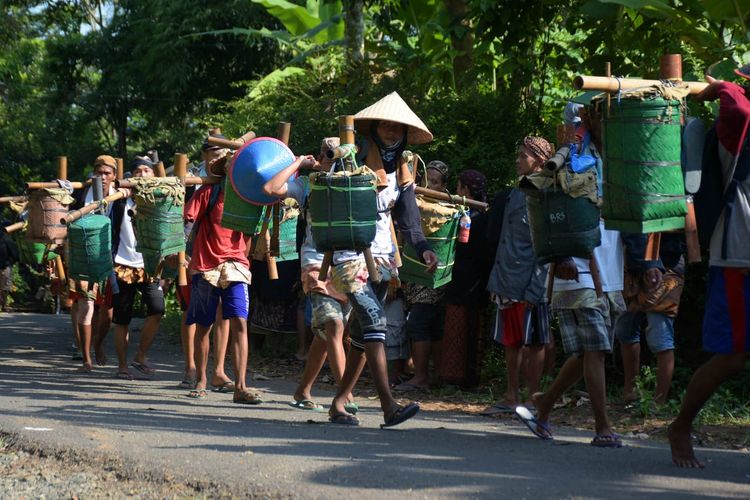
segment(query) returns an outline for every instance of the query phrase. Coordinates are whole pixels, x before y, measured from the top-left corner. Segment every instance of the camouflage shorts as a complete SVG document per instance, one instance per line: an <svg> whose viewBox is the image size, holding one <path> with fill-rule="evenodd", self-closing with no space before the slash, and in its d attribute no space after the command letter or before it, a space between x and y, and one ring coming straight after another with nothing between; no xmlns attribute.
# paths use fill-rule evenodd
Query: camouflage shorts
<svg viewBox="0 0 750 500"><path fill-rule="evenodd" d="M329 296L313 292L309 294L312 308L312 328L314 333L324 340L326 340L325 327L326 323L333 320L339 320L346 324L352 309L348 303L342 303L335 299Z"/></svg>

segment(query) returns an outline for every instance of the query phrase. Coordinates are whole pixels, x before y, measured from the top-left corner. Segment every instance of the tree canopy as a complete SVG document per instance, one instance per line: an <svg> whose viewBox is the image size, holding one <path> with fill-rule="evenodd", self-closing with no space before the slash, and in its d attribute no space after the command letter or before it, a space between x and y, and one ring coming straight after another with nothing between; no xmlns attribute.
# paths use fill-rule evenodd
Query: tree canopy
<svg viewBox="0 0 750 500"><path fill-rule="evenodd" d="M154 147L166 158L176 151L195 152L208 126L221 126L231 135L253 130L272 134L279 120L293 121L292 145L298 153L314 151L320 138L333 132L335 114L354 112L390 91L397 89L434 131L437 140L420 151L463 168L482 168L499 184L508 179L515 142L526 133L551 134L565 103L574 93L570 82L576 73L601 74L607 60L615 74L656 78L662 53L683 53L686 79L700 79L708 69L720 77L750 56L747 24L750 0L361 0L120 0L16 1L4 1L0 29L0 180L2 194L19 193L22 180L52 178L55 156L68 155L73 176L81 177L95 156L104 152L126 158Z"/></svg>

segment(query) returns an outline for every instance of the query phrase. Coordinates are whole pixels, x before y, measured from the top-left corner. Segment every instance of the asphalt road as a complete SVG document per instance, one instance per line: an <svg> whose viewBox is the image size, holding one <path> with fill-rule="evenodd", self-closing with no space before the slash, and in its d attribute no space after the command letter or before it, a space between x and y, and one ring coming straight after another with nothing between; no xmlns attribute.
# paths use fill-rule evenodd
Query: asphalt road
<svg viewBox="0 0 750 500"><path fill-rule="evenodd" d="M211 393L205 401L192 401L177 386L181 373L180 348L158 337L151 359L159 370L152 381L125 381L114 379L112 366L89 375L77 374L69 352L70 337L68 317L32 314L0 314L0 430L41 447L80 455L82 461L112 456L139 474L167 477L191 484L211 484L230 494L327 498L441 497L590 498L657 497L661 498L750 497L750 453L700 448L699 455L708 461L706 470L682 470L672 466L667 446L651 440L627 440L623 449L596 449L588 445L591 435L569 428L555 427L555 442L545 442L532 437L521 424L445 412L424 412L402 426L388 430L378 429L382 420L377 401L362 400L361 427L347 428L327 423L326 414L293 410L287 405L295 382L275 380L252 383L266 393L266 403L255 408L232 405L231 395ZM315 398L327 404L331 395L318 391Z"/></svg>

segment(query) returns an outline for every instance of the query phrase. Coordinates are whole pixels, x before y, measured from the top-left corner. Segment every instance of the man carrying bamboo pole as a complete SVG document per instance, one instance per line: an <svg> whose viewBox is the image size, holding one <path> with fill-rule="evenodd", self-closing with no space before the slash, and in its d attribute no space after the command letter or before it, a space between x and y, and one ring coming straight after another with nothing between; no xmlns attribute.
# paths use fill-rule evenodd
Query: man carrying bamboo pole
<svg viewBox="0 0 750 500"><path fill-rule="evenodd" d="M349 352L343 378L329 411L332 422L358 426L358 420L346 412L345 406L367 360L378 393L386 427L397 425L416 415L420 406L413 402L403 407L393 398L389 384L385 349L386 321L383 306L391 277L397 281L396 247L392 225L394 218L407 243L413 247L426 266L426 272L434 272L438 264L437 258L423 234L415 196L414 183L403 158L403 153L408 143L420 144L432 141L432 133L395 91L354 116L355 125L367 138L359 154L366 158L365 163L377 173L378 181L376 236L370 248L382 278L377 284L378 277L370 276L368 283L347 294L357 316L360 329L352 329L352 348ZM333 282L352 281L358 270L335 265ZM351 277L344 280L340 280L339 274Z"/></svg>
<svg viewBox="0 0 750 500"><path fill-rule="evenodd" d="M346 358L344 347L344 330L349 318L352 308L345 293L334 288L330 273L324 280L318 279L323 258L323 254L317 251L313 240L308 210L304 209L306 219L305 234L300 251L302 287L312 306L312 327L314 335L309 351L303 374L293 396L291 407L302 410L323 411L323 406L313 401L311 392L313 385L327 358L335 383L339 384L343 376ZM282 198L294 198L301 207L307 207L310 190L310 182L308 176L298 176L292 181L287 180L301 168L312 168L316 162L313 157L300 156L297 160L266 183L263 190L267 195ZM321 171L330 169L332 162L326 154L340 145L339 137L329 137L322 140L319 159ZM338 263L349 261L361 261L363 257L352 251L339 251L334 253L333 262ZM348 414L356 414L358 407L350 396L345 408Z"/></svg>
<svg viewBox="0 0 750 500"><path fill-rule="evenodd" d="M72 301L71 314L72 321L76 324L79 340L78 344L82 354L82 365L79 370L83 372L91 372L93 368L90 352L92 340L106 334L111 320L111 291L99 289L98 284L69 280L69 297ZM113 193L117 169L117 163L113 157L108 155L99 155L94 162L94 176L100 177L102 181L103 193L105 197ZM71 208L77 209L93 202L94 198L93 187L83 191L76 192L76 201ZM102 352L97 354L97 361L101 366L107 361ZM99 312L96 316L96 330L91 325L95 315L95 306L99 306ZM111 205L106 210L108 216L111 211Z"/></svg>
<svg viewBox="0 0 750 500"><path fill-rule="evenodd" d="M599 262L599 267L584 259L571 257L562 259L555 263L552 305L558 320L564 350L569 356L546 391L531 395L532 402L537 411L536 417L524 406L518 406L514 412L538 438L553 439L549 418L556 401L577 382L583 379L590 399L594 418L595 435L590 444L597 447L618 448L622 446L621 437L611 429L606 408L605 356L612 351L614 340L614 323L618 315L625 310L622 294L623 274L623 252L619 231L606 231L601 223L601 245L594 249L594 261ZM591 146L581 153L592 155L597 159L597 167L600 171L601 161L592 140ZM601 269L601 296L597 296L595 274L597 269ZM578 128L581 134L586 133L585 128Z"/></svg>
<svg viewBox="0 0 750 500"><path fill-rule="evenodd" d="M711 158L710 170L704 166L702 184L712 179L718 190L712 204L721 211L715 220L707 220L703 230L711 231L709 274L703 329L703 349L715 355L696 371L687 388L679 414L669 427L668 433L673 461L678 467L703 468L704 464L695 457L691 437L692 424L704 404L724 382L745 370L750 346L750 323L748 319L750 288L750 245L750 204L747 199L750 188L750 156L746 147L750 120L750 101L747 87L705 76L709 86L695 98L700 101L720 100L719 114L716 121L713 148L707 138L704 159ZM741 78L750 79L750 64L735 71Z"/></svg>
<svg viewBox="0 0 750 500"><path fill-rule="evenodd" d="M181 332L181 340L185 364L183 378L178 387L185 389L194 389L196 382L195 345L195 324L187 324L186 322L191 293L191 282L184 286L177 286L177 293L182 311ZM213 343L215 364L211 382L214 392L228 392L234 390L234 385L226 373L225 368L225 360L228 347L230 326L229 321L223 318L221 301L219 303L213 328ZM204 141L201 148L201 162L198 166L197 176L202 177L213 175L207 167L226 154L228 150L208 143L209 138L227 139L217 128L210 130L208 137ZM202 184L189 188L189 197L198 194L196 193L203 188ZM205 188L210 191L214 189L221 189L220 185L210 185Z"/></svg>
<svg viewBox="0 0 750 500"><path fill-rule="evenodd" d="M196 325L195 346L197 381L194 390L189 393L191 398L201 399L207 397L207 368L209 345L208 333L215 320L220 300L223 311L223 318L229 320L235 378L233 401L239 404L262 404L261 393L246 387L246 377L248 358L247 320L249 307L248 285L251 279L247 254L247 240L241 232L224 228L221 223L224 206L224 191L219 193L214 206L209 209L213 189L200 189L185 206L184 217L186 224L200 224L194 237L193 250L188 270L191 276L192 285L186 320L187 325Z"/></svg>
<svg viewBox="0 0 750 500"><path fill-rule="evenodd" d="M127 361L129 338L129 326L132 316L136 292L139 292L147 312L141 332L139 347L130 366L139 372L139 376L151 377L156 369L146 361L146 355L158 331L161 319L165 311L164 294L158 281L154 282L145 273L143 255L136 251L136 238L131 214L135 207L134 201L129 198L115 201L112 208L112 244L114 267L118 293L113 294L112 299L114 332L118 363L117 378L131 381L133 377L129 369ZM154 165L147 156L136 156L132 164L132 177L154 177ZM98 351L107 332L101 332L97 339Z"/></svg>

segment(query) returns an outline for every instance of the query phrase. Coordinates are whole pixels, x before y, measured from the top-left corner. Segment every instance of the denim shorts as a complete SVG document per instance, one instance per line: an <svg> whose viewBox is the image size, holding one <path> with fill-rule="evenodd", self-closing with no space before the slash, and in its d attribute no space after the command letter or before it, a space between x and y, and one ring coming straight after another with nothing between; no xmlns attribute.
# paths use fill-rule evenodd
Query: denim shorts
<svg viewBox="0 0 750 500"><path fill-rule="evenodd" d="M195 274L192 279L191 296L186 319L186 325L198 324L204 327L210 327L215 321L217 308L220 299L222 303L223 319L239 318L247 320L249 308L249 299L248 284L241 282L233 282L226 288L214 287L199 274Z"/></svg>
<svg viewBox="0 0 750 500"><path fill-rule="evenodd" d="M658 353L674 349L674 319L669 317L662 313L626 312L619 317L615 326L615 334L618 340L624 344L635 344L640 342L642 326L645 319L646 325L645 331L647 344L652 353Z"/></svg>

